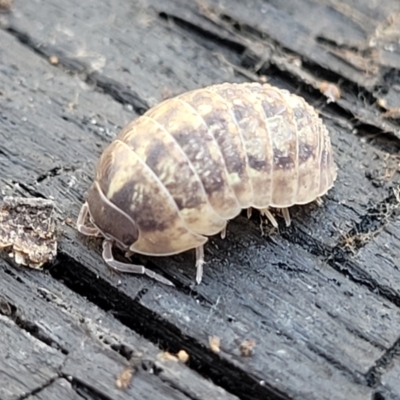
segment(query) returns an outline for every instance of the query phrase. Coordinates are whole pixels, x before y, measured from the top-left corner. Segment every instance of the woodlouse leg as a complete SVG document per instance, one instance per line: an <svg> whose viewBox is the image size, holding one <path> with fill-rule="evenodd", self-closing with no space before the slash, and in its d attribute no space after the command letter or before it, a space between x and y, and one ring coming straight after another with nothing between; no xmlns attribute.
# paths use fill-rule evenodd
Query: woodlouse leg
<svg viewBox="0 0 400 400"><path fill-rule="evenodd" d="M319 206L322 206L323 204L323 199L319 197L317 197L315 201L317 202L315 203Z"/></svg>
<svg viewBox="0 0 400 400"><path fill-rule="evenodd" d="M291 224L291 220L290 213L288 208L282 208L281 210L287 227L289 227Z"/></svg>
<svg viewBox="0 0 400 400"><path fill-rule="evenodd" d="M250 208L247 208L247 218L250 219L252 215L252 207L248 207Z"/></svg>
<svg viewBox="0 0 400 400"><path fill-rule="evenodd" d="M224 239L225 239L226 235L227 227L227 223L220 233L221 238Z"/></svg>
<svg viewBox="0 0 400 400"><path fill-rule="evenodd" d="M129 264L120 262L115 260L112 253L112 242L108 240L103 240L103 250L102 255L104 260L110 268L118 272L137 274L144 274L160 282L170 286L175 286L172 282L151 270L147 269L141 265Z"/></svg>
<svg viewBox="0 0 400 400"><path fill-rule="evenodd" d="M82 206L76 222L77 230L81 233L87 236L100 236L101 234L97 228L93 227L89 227L85 225L85 221L87 218L89 213L89 209L86 201Z"/></svg>
<svg viewBox="0 0 400 400"><path fill-rule="evenodd" d="M260 209L260 213L265 216L267 217L267 218L271 223L274 227L278 229L278 224L275 218L271 213L268 208L264 208L266 209Z"/></svg>
<svg viewBox="0 0 400 400"><path fill-rule="evenodd" d="M204 259L204 247L202 246L200 246L196 248L196 280L197 284L200 284L202 280L203 270L203 266L205 262Z"/></svg>

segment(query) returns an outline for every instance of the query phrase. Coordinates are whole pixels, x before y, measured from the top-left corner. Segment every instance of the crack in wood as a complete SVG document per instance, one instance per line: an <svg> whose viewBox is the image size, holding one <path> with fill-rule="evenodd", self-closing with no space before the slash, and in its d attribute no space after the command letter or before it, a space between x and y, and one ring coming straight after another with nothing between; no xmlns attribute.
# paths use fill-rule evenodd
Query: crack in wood
<svg viewBox="0 0 400 400"><path fill-rule="evenodd" d="M163 20L174 22L178 26L189 33L200 36L205 39L209 40L211 42L215 45L215 43L228 49L240 55L246 50L246 46L238 41L232 40L226 37L222 37L212 32L206 30L202 27L184 19L169 13L165 12L160 12L159 17Z"/></svg>
<svg viewBox="0 0 400 400"><path fill-rule="evenodd" d="M243 233L244 223L236 225L238 229L232 233L236 239L227 238L227 244L223 244L217 239L213 238L208 250L215 259L215 270L211 264L204 287L189 289L190 271L186 273L184 268L187 264L188 257L175 257L166 264L164 260L154 261L160 269L170 271L181 284L176 293L170 295L159 288L153 287L145 280L129 278L119 286L115 279L107 279L107 273L103 273L100 257L71 231L63 230L62 245L65 251L58 260L58 264L51 274L59 278L48 280L57 283L64 281L64 277L70 274L65 281L75 292L85 296L89 295L92 302L101 305L106 312L110 312L133 331L146 332L153 342L177 350L182 344L194 351L194 367L189 365L207 378L211 375L214 382L225 381L224 386L233 393L235 389L239 395L255 398L265 397L272 391L268 388L261 393L256 377L261 376L273 387L283 388L286 397L291 393L304 393L301 379L312 374L316 383L310 385L312 396L316 395L318 390L323 387L335 394L339 394L341 389L332 388L338 382L345 382L343 391L349 388L360 395L367 385L353 386L354 378L341 380L335 369L341 371L341 362L347 360L349 367L355 373L369 367L386 348L391 347L395 339L396 315L396 307L379 294L384 287L375 287L376 282L362 270L362 266L368 267L367 263L358 266L356 260L352 260L351 253L343 251L342 243L337 243L339 238L335 227L343 224L347 227L342 231L359 235L358 228L380 235L380 226L388 223L378 218L371 220L368 214L373 208L372 204L378 203L382 205L382 197L386 195L385 186L377 186L371 181L375 178L364 175L365 168L369 168L359 155L353 158L349 152L355 150L371 157L371 168L376 168L380 177L381 173L380 159L374 159L374 152L369 148L382 149L387 143L368 138L375 135L386 136L386 131L393 130L393 125L388 129L382 126L375 130L373 124L364 124L365 115L357 116L357 112L350 112L347 103L336 103L326 108L327 113L336 116L343 117L349 124L336 135L337 143L342 142L339 149L341 153L339 157L344 167L341 171L345 179L337 187L337 191L327 202L326 210L329 215L310 209L311 215L308 219L299 214L295 225L296 230L286 232L289 243L282 239L272 251L268 251L273 245L269 239L258 239L254 230L248 232L247 238ZM174 90L180 91L192 85L200 85L207 81L225 78L227 74L210 72L215 65L215 54L196 46L192 37L206 49L215 49L225 56L228 62L256 71L260 75L264 73L271 75L271 81L276 77L279 84L294 91L301 85L299 92L317 103L323 101L321 95L311 83L322 77L334 80L340 75L323 75L327 72L320 65L307 62L299 67L280 62L289 56L296 57L295 61L304 62L308 55L301 50L296 53L282 53L280 48L275 47L280 53L273 53L273 45L264 58L261 53L267 49L262 45L259 52L249 50L251 46L241 44L253 37L256 44L273 40L264 34L258 38L252 33L245 34L238 21L238 34L223 35L223 24L212 20L216 28L209 38L198 38L202 34L201 30L196 30L197 24L202 27L201 15L191 26L182 26L179 15L174 22L175 26L181 24L180 29L169 29L162 23L155 24L157 30L156 34L165 48L172 47L172 51L161 55L155 54L158 49L156 40L146 49L130 46L135 40L132 35L125 44L126 32L135 32L141 40L147 38L150 30L140 30L128 19L129 30L123 31L122 23L116 30L108 29L109 25L103 21L101 25L101 32L115 44L120 42L127 46L128 52L124 49L122 56L116 51L119 46L97 46L98 31L85 27L86 36L83 44L105 57L114 57L114 66L110 67L111 62L100 76L100 80L109 76L118 81L123 76L114 96L124 96L124 84L129 85L136 89L136 83L133 79L133 75L122 75L134 70L126 66L133 61L127 54L132 51L147 55L148 50L154 60L142 56L138 63L146 62L135 70L139 77L146 77L138 88L139 98L137 111L141 113L148 106L147 102L139 103L143 99L160 98L161 85L173 85ZM21 37L25 40L30 40L36 48L50 53L44 55L27 45L25 54L28 59L35 53L44 58L56 54L58 57L61 49L68 54L70 43L64 40L60 32L55 32L40 19L40 14L35 14L36 10L27 3L18 6L19 16L12 21L11 30L27 32L32 36ZM259 335L257 344L262 352L255 354L255 358L243 360L236 358L235 348L227 334L222 342L226 347L219 356L224 360L212 359L208 351L204 351L202 339L209 329L215 329L214 325L204 327L193 321L207 321L207 306L219 319L210 318L214 323L221 321L221 331L225 328L234 337L247 333L248 323L261 328L253 331ZM81 81L90 83L91 78L96 79L75 53L75 57L61 57L58 70L48 64L43 67L32 62L37 75L41 77L48 73L54 77L54 90L48 94L49 87L43 86L47 99L53 101L53 107L46 115L48 123L58 122L65 111L60 109L74 97L74 91L68 92L69 82L65 81L63 87L57 85L57 73L68 70L78 74ZM80 143L76 148L77 158L82 165L89 159L94 152L97 132L86 127L80 122L84 113L90 114L91 107L79 105L71 113L70 122L76 123L79 129L61 124L58 131L65 134L74 129L77 133L64 142L70 145L75 141ZM86 170L82 166L84 183L72 193L63 189L67 184L62 178L53 180L37 186L42 193L47 196L54 194L68 216L74 215L83 194L83 188L88 182ZM42 107L43 101L34 93L16 85L18 89L12 92L15 109L8 110L6 105L5 112L10 113L14 125L18 126L19 110L23 109L25 102L18 98L19 90L23 94L25 99L31 96L37 107ZM344 100L352 102L353 98L358 107L366 107L366 112L371 114L374 98L350 85L349 91L344 90ZM124 344L123 339L117 344L104 335L104 344L129 361L134 345L130 346ZM19 177L13 179L19 182L26 179L24 174L27 166L36 170L34 161L28 163L20 171L14 172L12 165L18 165L8 153L5 161L12 166L6 166L4 176L14 176L18 173ZM44 176L53 169L56 162L59 167L70 162L53 161L59 159L66 161L66 157L58 157L50 152L55 158L37 168L36 176ZM46 33L54 34L57 46L52 48L45 36L30 27L36 24L26 24L27 19L43 24ZM93 99L102 91L106 94L114 89L115 82L107 80L103 89L100 84L95 83L93 92L88 93L87 97ZM190 68L172 62L163 70L158 63L163 63L165 57L181 58L190 63ZM360 192L367 200L362 202L362 196L343 205L339 199L351 197L352 184L358 179L361 183L354 189L358 197ZM25 77L31 73L20 65L17 73L11 75L11 82L18 82L18 75ZM11 56L22 52L15 39L12 44L18 49L14 52L5 53L17 66L19 58ZM104 99L92 100L93 108L106 103L108 107L113 103L104 95ZM60 19L60 24L71 29L72 34L77 35L82 27L68 26L69 21ZM73 19L79 25L84 7L77 7ZM15 152L16 157L29 159L30 155L21 147ZM30 181L25 183L27 193L35 193L36 185ZM193 46L202 57L187 56L186 51ZM361 237L356 242L356 254L366 247ZM275 326L284 331L282 340L272 332ZM239 42L237 50L230 48L229 39ZM191 44L182 50L177 50L188 37ZM316 350L310 350L303 344L308 341L316 345ZM360 138L350 140L354 129L358 129ZM388 290L386 294L397 300L398 292ZM334 339L336 333L343 336L344 344ZM90 145L87 151L80 151L80 146L85 147L85 139ZM251 320L252 310L246 309L249 304L254 307L254 320ZM298 375L297 379L292 380L299 369L307 372ZM215 32L219 33L227 42L218 42L218 36ZM245 385L241 386L241 373L246 376ZM390 209L384 207L376 211L384 214ZM60 99L56 93L56 87L59 93L69 92ZM91 10L90 15L95 14L98 8L103 6L99 3L97 8ZM170 80L162 80L166 74L175 77ZM371 304L371 308L363 308L365 300ZM36 123L38 127L46 126L37 118ZM21 126L20 135L27 135L27 131ZM116 10L117 16L122 21L117 5L112 11ZM6 146L4 151L14 151L13 146ZM225 15L235 12L227 6ZM355 228L349 225L354 220L359 221ZM284 354L280 347L294 351ZM319 266L325 266L327 271L320 273ZM118 102L123 104L128 97L121 97ZM258 261L248 264L248 259L253 257ZM270 335L262 346L259 345L265 336ZM287 19L282 22L282 30L286 29ZM77 360L73 360L70 365L72 372ZM333 248L336 252L333 259L329 259ZM38 277L39 286L44 279L44 275ZM383 365L387 372L391 370L391 365ZM183 17L182 21L193 22L191 18ZM342 278L351 274L355 277L348 280ZM194 6L182 7L183 13ZM351 80L344 78L343 85L347 85ZM11 125L6 123L5 128L11 132ZM88 280L88 269L94 275ZM317 292L321 290L326 290L327 296ZM259 293L252 293L253 288L260 289ZM71 150L67 157L76 157ZM223 301L216 308L220 295ZM395 212L388 217L391 223ZM294 263L286 255L291 253ZM326 26L328 37L331 26ZM105 134L99 146L104 145ZM326 354L328 362L321 361ZM353 301L358 294L360 297L359 301ZM170 3L162 2L167 9ZM352 43L351 38L342 43ZM56 2L52 2L52 7L57 8ZM299 247L292 245L299 240ZM148 293L142 286L149 286ZM293 339L287 344L286 337ZM51 191L50 185L54 185L54 192ZM366 291L366 282L371 284ZM196 309L198 302L203 307ZM61 17L65 9L59 10ZM389 81L397 77L388 76ZM253 393L248 391L248 387L252 387ZM216 69L225 67L222 63ZM392 149L392 155L399 150ZM385 310L379 310L380 303ZM72 46L73 52L79 47ZM250 225L254 227L258 224L254 222ZM307 223L312 227L307 231ZM235 264L235 269L227 270ZM6 58L5 71L8 71ZM351 282L362 283L356 286ZM263 297L262 291L269 294ZM212 60L202 63L203 59ZM334 265L335 272L329 267ZM194 297L197 301L190 304ZM336 366L335 361L339 361L340 365ZM187 321L178 319L187 317ZM359 93L363 98L356 98ZM7 139L8 145L13 140ZM251 299L254 294L259 297ZM233 309L240 313L235 315ZM100 278L94 277L97 272ZM216 366L213 372L208 371ZM317 257L309 257L314 253ZM277 348L270 344L276 343ZM47 118L53 115L57 118ZM369 146L363 146L367 141ZM64 285L62 290L68 290ZM180 300L174 304L174 299ZM241 247L242 239L245 244ZM328 258L328 265L324 264ZM319 355L320 350L325 353ZM281 271L282 268L290 271ZM186 300L189 305L183 304ZM330 369L331 363L335 366ZM301 256L296 256L297 251ZM250 289L248 294L245 289ZM6 314L8 309L5 305ZM231 28L232 33L235 27ZM311 77L311 81L306 80ZM72 268L72 272L67 271Z"/></svg>
<svg viewBox="0 0 400 400"><path fill-rule="evenodd" d="M143 99L139 95L139 94L120 83L106 76L102 75L97 72L92 72L94 73L89 74L86 81L89 83L95 83L95 85L109 95L114 99L122 104L130 104L137 114L141 115L145 113L150 107L148 103Z"/></svg>
<svg viewBox="0 0 400 400"><path fill-rule="evenodd" d="M392 193L384 200L370 208L361 218L360 222L356 223L353 229L346 233L339 242L338 248L350 254L354 255L363 247L373 239L376 235L380 233L387 224L394 219L398 212L398 208L400 207L400 188L392 188Z"/></svg>
<svg viewBox="0 0 400 400"><path fill-rule="evenodd" d="M48 178L51 178L55 176L59 175L64 171L73 171L72 167L71 169L63 167L55 167L45 173L40 175L36 178L36 182L39 183L43 181Z"/></svg>
<svg viewBox="0 0 400 400"><path fill-rule="evenodd" d="M25 183L12 180L12 184L15 185L19 186L19 187L31 196L35 198L40 198L47 199L47 197L45 196L40 192L35 189L30 185Z"/></svg>
<svg viewBox="0 0 400 400"><path fill-rule="evenodd" d="M393 361L393 359L397 357L400 353L400 336L399 339L380 357L368 371L365 375L366 380L368 385L373 388L377 388L381 384L380 380L382 376Z"/></svg>
<svg viewBox="0 0 400 400"><path fill-rule="evenodd" d="M399 121L394 120L389 122L384 120L377 104L378 98L369 90L361 86L359 82L353 82L336 72L305 58L282 45L264 32L260 31L254 27L236 21L232 16L214 11L212 19L206 11L200 16L217 25L221 29L228 29L236 41L228 41L219 35L216 31L211 33L205 30L193 21L177 15L162 11L159 15L163 18L168 18L175 22L185 33L189 33L195 40L199 37L213 45L218 41L222 41L222 45L240 56L240 66L236 65L240 74L240 68L245 65L248 70L254 70L254 73L260 77L265 76L274 76L272 67L281 71L284 80L290 78L290 84L301 85L307 84L307 91L301 90L303 96L305 92L313 92L314 99L320 98L321 94L318 90L318 83L322 80L333 82L340 82L341 87L350 95L357 93L363 104L351 104L345 99L332 104L324 105L329 109L347 115L349 120L359 119L355 126L360 124L379 128L381 132L392 132L400 139L398 130L400 126ZM378 115L362 116L361 107L368 105ZM298 57L301 62L301 67L297 68L293 65L288 64L286 58ZM324 39L317 36L316 42L325 45L332 42L328 39ZM269 47L271 52L266 59L265 47ZM361 50L344 45L343 48L359 51ZM257 49L256 42L260 40L261 50ZM247 42L242 40L247 34L249 37ZM236 63L232 58L231 62Z"/></svg>
<svg viewBox="0 0 400 400"><path fill-rule="evenodd" d="M377 290L387 299L400 307L400 298L393 295L391 291L371 277L370 275L361 270L352 262L351 258L383 230L385 226L391 222L397 214L400 206L399 188L394 188L391 194L386 198L369 209L360 219L350 231L344 234L338 244L334 248L330 248L321 243L305 232L295 228L294 225L289 228L284 228L281 233L282 237L291 242L299 245L305 250L311 254L315 255L325 261L333 268L353 281L367 287L373 292Z"/></svg>
<svg viewBox="0 0 400 400"><path fill-rule="evenodd" d="M19 40L23 44L39 55L47 59L52 56L57 55L59 62L57 66L72 72L78 73L82 80L89 84L94 84L105 93L109 95L117 101L123 104L129 104L140 115L147 111L150 108L147 102L143 99L134 91L127 88L118 82L95 71L91 71L89 66L77 59L60 53L60 50L51 46L42 46L36 42L28 35L13 28L9 27L7 31Z"/></svg>
<svg viewBox="0 0 400 400"><path fill-rule="evenodd" d="M277 389L272 387L267 383L261 385L243 371L227 361L220 358L190 337L185 336L172 324L156 315L137 302L131 299L80 265L67 254L60 252L57 259L57 263L49 271L53 278L61 281L73 291L83 296L107 312L111 312L113 316L123 324L152 342L166 349L171 349L172 354L182 348L186 348L191 356L190 368L222 387L229 392L234 393L245 400L253 400L257 398L267 398L272 400L287 399L287 397ZM107 298L101 295L107 292ZM96 284L90 284L93 280Z"/></svg>
<svg viewBox="0 0 400 400"><path fill-rule="evenodd" d="M73 390L80 396L85 399L89 398L92 400L113 400L115 399L97 390L93 387L86 384L82 381L76 378L74 378L66 374L61 373L59 376L64 378L70 382Z"/></svg>
<svg viewBox="0 0 400 400"><path fill-rule="evenodd" d="M34 396L38 394L51 385L59 378L57 377L52 377L54 378L50 378L49 380L38 387L23 395L18 397L16 400L24 400L30 397L30 396Z"/></svg>
<svg viewBox="0 0 400 400"><path fill-rule="evenodd" d="M20 328L38 340L50 347L55 349L59 351L64 355L68 355L68 350L64 348L45 333L41 327L35 322L30 321L25 318L22 311L20 310L13 304L5 298L0 297L0 305L1 303L0 314L1 314L7 317L11 320ZM13 273L9 272L11 275Z"/></svg>

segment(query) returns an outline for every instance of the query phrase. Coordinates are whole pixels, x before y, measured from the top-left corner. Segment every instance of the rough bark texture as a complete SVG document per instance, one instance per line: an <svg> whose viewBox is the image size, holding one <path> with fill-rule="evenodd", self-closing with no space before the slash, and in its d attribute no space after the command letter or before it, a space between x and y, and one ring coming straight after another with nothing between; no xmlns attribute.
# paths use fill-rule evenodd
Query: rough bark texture
<svg viewBox="0 0 400 400"><path fill-rule="evenodd" d="M314 0L271 1L207 0L188 2L183 0L103 1L14 0L10 11L0 15L0 199L8 195L54 199L58 233L58 256L42 271L16 266L4 251L0 259L0 399L6 399L219 399L400 399L400 263L399 198L400 100L400 3L395 0L380 1ZM228 224L227 238L212 237L207 247L204 283L195 287L194 254L190 252L172 257L132 257L176 283L173 289L142 276L115 275L107 269L100 255L100 240L84 238L76 232L74 222L91 181L98 156L122 126L162 100L185 91L219 82L266 81L301 95L318 109L330 131L339 172L337 183L319 208L316 204L292 208L293 225L287 229L279 216L280 231L260 233L258 213L248 221L244 214ZM341 97L330 103L322 92L326 81L340 88ZM132 380L125 389L119 389L115 381L127 367L133 370ZM256 342L252 355L244 358L239 347L246 338ZM214 353L209 347L209 336L220 337L220 353ZM172 356L183 348L190 356L186 365Z"/></svg>

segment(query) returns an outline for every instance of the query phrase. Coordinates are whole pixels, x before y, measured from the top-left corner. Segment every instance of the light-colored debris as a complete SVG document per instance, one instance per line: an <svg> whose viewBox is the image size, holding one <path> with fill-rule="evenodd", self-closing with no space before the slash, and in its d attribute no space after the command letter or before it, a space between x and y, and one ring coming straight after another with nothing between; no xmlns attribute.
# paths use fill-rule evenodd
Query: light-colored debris
<svg viewBox="0 0 400 400"><path fill-rule="evenodd" d="M240 346L240 352L243 357L248 357L252 355L254 350L255 345L255 341L253 339L249 339L243 341Z"/></svg>
<svg viewBox="0 0 400 400"><path fill-rule="evenodd" d="M53 260L56 256L57 252L56 227L53 215L54 203L53 201L40 198L28 198L6 197L0 212L0 248L6 251L11 258L14 258L15 263L36 269L40 269L42 265Z"/></svg>
<svg viewBox="0 0 400 400"><path fill-rule="evenodd" d="M178 359L183 363L187 363L189 359L189 354L184 350L180 350L177 354Z"/></svg>
<svg viewBox="0 0 400 400"><path fill-rule="evenodd" d="M319 89L323 95L324 94L327 98L327 103L335 102L341 97L341 93L340 88L336 85L332 83L325 81L324 81L319 84Z"/></svg>
<svg viewBox="0 0 400 400"><path fill-rule="evenodd" d="M125 390L127 389L131 382L135 371L133 367L129 366L128 365L121 373L117 378L115 382L115 384L118 389Z"/></svg>
<svg viewBox="0 0 400 400"><path fill-rule="evenodd" d="M215 353L219 353L220 351L220 338L217 336L213 336L209 337L209 344L211 351L213 351Z"/></svg>

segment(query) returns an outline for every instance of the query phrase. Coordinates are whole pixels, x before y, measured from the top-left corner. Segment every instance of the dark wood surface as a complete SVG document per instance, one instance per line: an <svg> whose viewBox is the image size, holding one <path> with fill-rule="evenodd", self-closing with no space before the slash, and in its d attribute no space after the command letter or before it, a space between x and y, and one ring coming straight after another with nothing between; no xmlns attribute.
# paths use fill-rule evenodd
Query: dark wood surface
<svg viewBox="0 0 400 400"><path fill-rule="evenodd" d="M9 13L0 14L0 199L7 195L50 198L55 200L59 247L56 261L41 272L14 265L3 251L0 266L0 399L228 399L400 399L400 286L399 175L400 5L397 1L327 0L278 1L200 0L97 1L15 0ZM177 287L170 288L144 277L112 274L100 257L100 241L80 236L73 225L93 176L97 158L123 125L163 99L191 89L225 81L242 82L251 80L266 81L301 95L319 110L331 133L339 173L337 183L319 208L316 204L292 208L293 224L287 229L279 216L280 232L260 231L257 212L248 221L244 213L228 225L227 239L212 237L206 247L205 275L201 285L195 285L194 254L190 252L169 258L133 257L173 281ZM340 87L341 98L330 104L318 88L326 80ZM116 378L129 366L134 370L131 384L124 390L116 388ZM241 356L240 344L248 338L257 343L250 358ZM187 365L163 353L175 354L183 349L190 355ZM213 353L209 347L209 336L220 337L220 353Z"/></svg>

